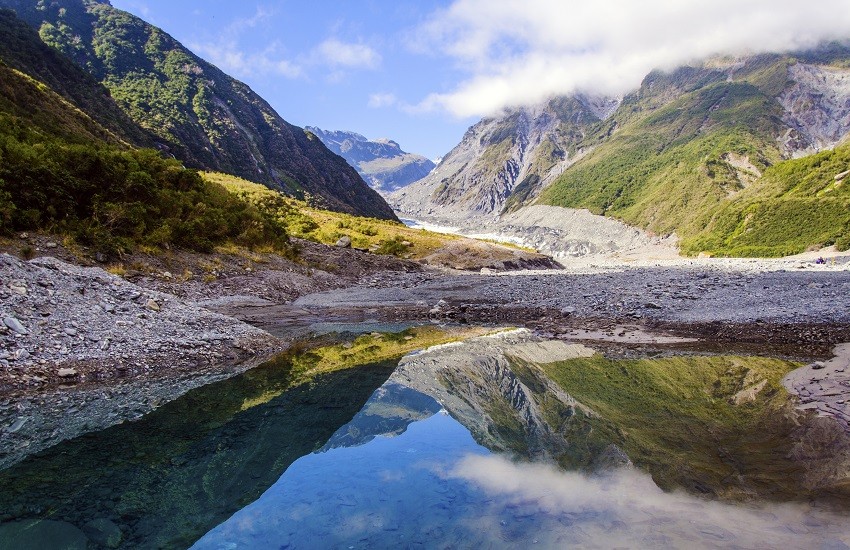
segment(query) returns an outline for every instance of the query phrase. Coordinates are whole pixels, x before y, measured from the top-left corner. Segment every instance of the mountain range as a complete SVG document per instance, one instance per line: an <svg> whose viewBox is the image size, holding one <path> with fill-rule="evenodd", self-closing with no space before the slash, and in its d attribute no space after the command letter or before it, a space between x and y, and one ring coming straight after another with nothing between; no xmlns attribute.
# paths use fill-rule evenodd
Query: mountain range
<svg viewBox="0 0 850 550"><path fill-rule="evenodd" d="M712 59L666 72L654 71L645 78L638 89L621 98L595 97L583 94L556 97L540 105L511 109L475 124L429 176L389 197L391 203L403 216L470 227L496 225L516 211L542 204L587 211L615 218L659 236L676 235L682 252L730 255L785 255L824 245L850 246L850 194L838 176L850 168L850 146L846 145L850 122L850 47L835 42L807 52Z"/></svg>
<svg viewBox="0 0 850 550"><path fill-rule="evenodd" d="M327 131L314 127L308 126L304 129L313 133L332 151L343 157L364 179L374 189L383 193L395 191L427 176L435 166L434 162L424 156L403 151L398 143L389 139L370 140L358 133L347 131Z"/></svg>
<svg viewBox="0 0 850 550"><path fill-rule="evenodd" d="M11 65L43 82L133 146L153 146L183 162L187 167L230 173L277 188L294 197L310 199L315 205L333 210L386 219L396 218L383 199L340 157L330 152L314 135L283 120L270 105L247 86L198 57L165 32L128 13L116 9L106 0L60 0L56 1L0 0L0 8L9 8L36 30L42 41L94 78L81 88L71 85L82 77L66 62L48 67L39 66L40 61L22 54ZM98 112L101 102L109 106L104 113Z"/></svg>

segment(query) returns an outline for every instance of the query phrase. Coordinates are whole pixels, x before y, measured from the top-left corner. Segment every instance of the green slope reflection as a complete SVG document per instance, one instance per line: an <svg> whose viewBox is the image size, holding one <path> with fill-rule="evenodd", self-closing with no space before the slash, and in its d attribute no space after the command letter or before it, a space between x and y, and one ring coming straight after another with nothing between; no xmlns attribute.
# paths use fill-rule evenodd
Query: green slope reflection
<svg viewBox="0 0 850 550"><path fill-rule="evenodd" d="M292 388L293 381L303 382L303 373L294 372L287 356L250 371L240 377L198 389L139 420L65 442L0 473L0 548L85 548L86 535L93 544L108 547L145 548L185 548L218 523L259 497L294 460L323 446L338 428L349 421L393 371L398 361L387 361L321 374Z"/></svg>
<svg viewBox="0 0 850 550"><path fill-rule="evenodd" d="M434 413L435 400L391 380L375 393L360 415L338 432L349 446L331 446L296 461L264 495L204 536L192 548L196 550L289 548L538 548L687 547L842 547L850 538L845 517L803 504L750 503L746 505L713 501L679 491L664 492L647 473L626 467L589 474L559 469L553 464L515 460L494 454L476 443L468 429L446 412Z"/></svg>

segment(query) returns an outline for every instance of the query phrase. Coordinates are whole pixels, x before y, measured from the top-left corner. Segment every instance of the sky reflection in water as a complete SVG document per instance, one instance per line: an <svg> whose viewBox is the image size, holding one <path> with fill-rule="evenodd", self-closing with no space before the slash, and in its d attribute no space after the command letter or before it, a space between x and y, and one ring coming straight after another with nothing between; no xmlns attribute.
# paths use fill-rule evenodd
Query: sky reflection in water
<svg viewBox="0 0 850 550"><path fill-rule="evenodd" d="M841 548L850 543L850 527L844 518L800 504L738 505L707 501L680 492L664 493L642 471L626 470L593 477L557 469L550 465L511 461L476 444L467 430L444 412L413 423L398 437L378 437L360 446L334 449L301 457L260 498L205 535L192 548L203 549L281 548L470 547L563 547L570 544L585 547L806 547Z"/></svg>

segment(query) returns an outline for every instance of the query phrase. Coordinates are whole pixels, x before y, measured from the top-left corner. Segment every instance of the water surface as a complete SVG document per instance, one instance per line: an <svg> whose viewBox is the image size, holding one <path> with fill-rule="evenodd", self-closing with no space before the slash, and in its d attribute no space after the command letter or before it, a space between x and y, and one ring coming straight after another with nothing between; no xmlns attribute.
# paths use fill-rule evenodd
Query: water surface
<svg viewBox="0 0 850 550"><path fill-rule="evenodd" d="M523 330L436 347L398 359L356 362L358 357L386 356L396 346L410 346L421 334L365 335L348 345L295 351L244 375L196 390L142 418L65 442L0 472L0 548L217 548L538 547L842 547L850 546L850 525L846 493L850 447L840 433L796 412L775 382L799 364L771 357L661 354L647 359L612 360L583 345L539 340ZM307 377L305 366L325 366Z"/></svg>

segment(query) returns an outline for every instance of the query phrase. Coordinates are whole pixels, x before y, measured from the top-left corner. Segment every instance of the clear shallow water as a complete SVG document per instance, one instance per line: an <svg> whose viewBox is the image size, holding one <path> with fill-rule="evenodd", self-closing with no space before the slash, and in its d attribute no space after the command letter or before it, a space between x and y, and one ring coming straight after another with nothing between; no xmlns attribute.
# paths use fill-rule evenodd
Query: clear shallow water
<svg viewBox="0 0 850 550"><path fill-rule="evenodd" d="M192 548L202 550L288 548L489 548L563 547L573 545L589 548L702 547L802 547L812 544L840 548L848 533L844 518L795 505L739 506L709 502L682 493L664 494L645 473L626 471L595 477L558 470L552 466L516 461L493 454L476 443L462 425L442 411L427 419L415 422L399 437L378 437L359 447L333 449L300 458L257 500L202 537Z"/></svg>
<svg viewBox="0 0 850 550"><path fill-rule="evenodd" d="M687 482L663 492L643 466L632 467L608 447L595 450L583 428L604 429L602 424L573 424L585 413L543 373L571 367L570 358L587 356L587 348L532 341L521 335L446 346L396 362L365 365L319 376L299 385L286 360L192 392L142 419L67 442L0 473L0 548L120 547L133 548L344 548L565 547L788 547L843 548L850 544L850 517L841 509L830 511L821 504L755 496L739 503L696 496ZM725 485L751 487L745 467L737 475L705 488L719 494ZM694 358L680 364L661 359L658 366L695 369L719 360ZM580 469L555 466L576 455L575 446L591 456ZM728 365L748 365L751 372L764 362L732 357ZM617 362L606 367L635 373L636 363ZM673 463L662 448L656 463ZM692 465L702 486L710 482ZM693 450L673 447L680 455Z"/></svg>

